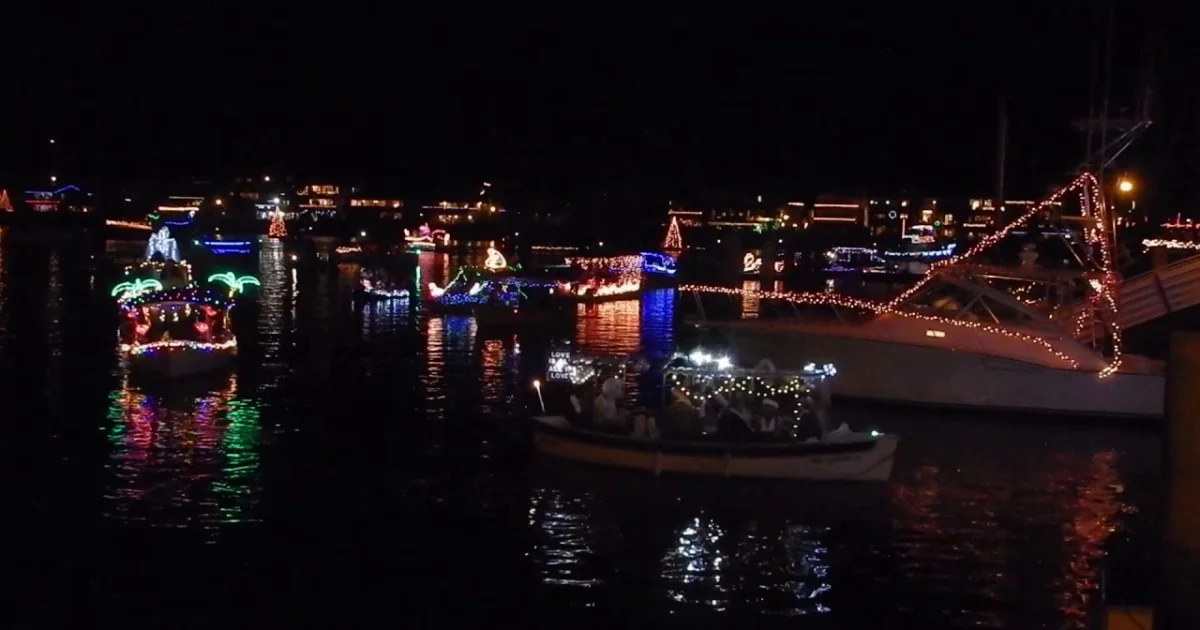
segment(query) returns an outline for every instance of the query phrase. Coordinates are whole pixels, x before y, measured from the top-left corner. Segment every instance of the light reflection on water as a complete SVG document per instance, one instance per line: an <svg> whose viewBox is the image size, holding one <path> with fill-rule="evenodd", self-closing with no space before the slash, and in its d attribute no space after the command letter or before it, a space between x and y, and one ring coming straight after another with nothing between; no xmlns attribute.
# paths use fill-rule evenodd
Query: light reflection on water
<svg viewBox="0 0 1200 630"><path fill-rule="evenodd" d="M378 486L394 491L369 494L356 503L355 518L378 523L387 537L364 540L364 556L394 554L385 543L434 503L456 515L404 556L389 559L402 566L429 566L462 561L447 550L470 544L453 530L468 521L487 533L479 546L517 549L514 560L472 567L503 600L525 596L528 587L569 609L652 613L811 616L850 627L923 624L930 627L1081 627L1095 599L1099 571L1111 549L1147 544L1142 512L1156 500L1134 463L1159 450L1153 436L1089 429L1062 430L980 423L951 415L870 415L865 422L905 436L892 483L822 491L718 482L682 483L532 462L519 448L511 458L493 457L502 441L491 427L532 403L528 381L537 374L555 333L539 328L488 335L468 316L405 311L384 303L353 309L349 303L358 267L289 270L269 242L257 262L262 286L244 307L244 354L236 371L184 389L130 381L114 363L94 369L116 375L117 387L102 383L96 404L63 397L73 416L61 421L105 440L75 448L100 449L84 475L103 477L101 516L114 523L201 532L215 554L235 564L259 549L231 546L223 532L252 533L261 549L277 546L271 531L289 524L265 511L262 496L309 497L311 488L290 475L303 467L340 495ZM95 294L93 306L43 280L57 273L64 288L73 268L65 259L25 256L20 276L39 279L16 287L10 266L17 257L0 231L0 355L26 330L45 337L29 354L44 360L56 346L66 367L79 357L112 355L112 334L99 323L115 320L111 300ZM684 305L666 288L633 300L577 307L564 331L583 352L608 356L667 356L677 345L674 322ZM446 283L457 258L427 252L415 258L423 282ZM41 370L12 378L29 391L71 391L65 375ZM440 585L391 582L385 585L433 601ZM57 294L59 324L35 331L54 306L41 300ZM334 520L347 519L335 507L305 506ZM312 571L346 575L357 568L333 564ZM511 507L520 517L507 521L495 516ZM73 321L86 328L66 335ZM414 465L413 449L428 458ZM371 472L352 476L360 463Z"/></svg>
<svg viewBox="0 0 1200 630"><path fill-rule="evenodd" d="M137 388L126 381L110 397L108 439L110 448L108 468L111 475L105 494L105 515L118 520L156 528L195 528L217 532L219 526L256 520L252 511L262 495L259 468L260 434L258 400L239 395L236 376L230 376L214 390L198 395L152 387Z"/></svg>

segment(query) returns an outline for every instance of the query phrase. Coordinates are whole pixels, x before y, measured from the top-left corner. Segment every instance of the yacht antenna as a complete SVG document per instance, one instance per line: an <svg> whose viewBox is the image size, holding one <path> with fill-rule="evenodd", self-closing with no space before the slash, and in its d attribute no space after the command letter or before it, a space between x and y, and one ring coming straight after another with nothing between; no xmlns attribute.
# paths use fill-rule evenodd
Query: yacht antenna
<svg viewBox="0 0 1200 630"><path fill-rule="evenodd" d="M1004 97L1000 96L998 100L998 120L997 171L996 188L993 206L996 212L1002 213L1004 205L1004 187L1006 159L1007 129L1006 103ZM1004 221L1005 217L1001 213L1000 220Z"/></svg>

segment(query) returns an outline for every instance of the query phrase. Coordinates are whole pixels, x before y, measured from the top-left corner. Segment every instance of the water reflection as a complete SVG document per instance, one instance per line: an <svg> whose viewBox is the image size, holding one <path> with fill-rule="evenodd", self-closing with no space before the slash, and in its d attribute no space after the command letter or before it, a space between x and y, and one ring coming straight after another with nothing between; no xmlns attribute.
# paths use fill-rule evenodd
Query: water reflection
<svg viewBox="0 0 1200 630"><path fill-rule="evenodd" d="M741 312L741 318L746 319L751 319L759 317L760 311L760 299L757 294L761 284L758 280L744 280L742 285Z"/></svg>
<svg viewBox="0 0 1200 630"><path fill-rule="evenodd" d="M668 359L675 351L674 326L676 291L672 289L658 289L645 292L641 299L640 332L641 351L652 360Z"/></svg>
<svg viewBox="0 0 1200 630"><path fill-rule="evenodd" d="M7 322L9 313L8 308L8 284L7 277L8 273L6 255L8 247L9 231L7 227L0 226L0 354L4 354L7 346L7 332L8 326Z"/></svg>
<svg viewBox="0 0 1200 630"><path fill-rule="evenodd" d="M260 430L258 401L238 395L236 376L229 376L223 383L198 395L179 390L160 390L134 387L126 380L110 394L108 438L110 449L107 467L111 473L105 494L105 514L110 518L151 527L217 529L220 525L254 520L252 510L260 498L259 455Z"/></svg>
<svg viewBox="0 0 1200 630"><path fill-rule="evenodd" d="M1003 628L1053 617L1061 619L1064 627L1086 628L1098 587L1100 563L1120 513L1131 510L1121 501L1115 452L1075 453L1068 449L1053 449L1039 457L1028 453L1012 453L964 462L925 463L891 486L892 500L898 510L892 546L898 569L909 581L902 594L914 609L973 627ZM1027 590L1030 580L1045 580L1035 594ZM1059 569L1044 573L1046 563Z"/></svg>
<svg viewBox="0 0 1200 630"><path fill-rule="evenodd" d="M530 556L541 581L547 585L586 587L594 586L602 582L602 573L594 563L596 542L588 507L588 497L564 497L560 491L552 489L534 490L531 499L529 513L529 526L539 533L531 548Z"/></svg>
<svg viewBox="0 0 1200 630"><path fill-rule="evenodd" d="M579 351L586 354L604 356L625 356L637 351L641 341L640 328L641 304L637 299L590 304L579 304L576 308L576 319L575 336Z"/></svg>
<svg viewBox="0 0 1200 630"><path fill-rule="evenodd" d="M678 530L676 546L664 556L662 573L667 597L673 602L724 611L734 604L758 611L789 616L829 612L829 551L821 539L828 534L828 528L797 524L737 520L737 530L730 531L722 527L717 519L703 512Z"/></svg>
<svg viewBox="0 0 1200 630"><path fill-rule="evenodd" d="M291 285L288 272L284 260L284 252L282 242L276 239L268 239L262 245L259 258L259 277L261 284L258 288L259 313L257 331L257 340L263 355L264 363L279 369L284 368L283 340L286 329L284 317L290 310L286 304L291 295Z"/></svg>
<svg viewBox="0 0 1200 630"><path fill-rule="evenodd" d="M432 316L425 320L425 367L420 379L426 403L426 412L431 419L443 418L446 414L447 400L453 392L458 401L469 400L472 392L479 393L478 381L473 368L475 338L477 331L475 318L465 315Z"/></svg>

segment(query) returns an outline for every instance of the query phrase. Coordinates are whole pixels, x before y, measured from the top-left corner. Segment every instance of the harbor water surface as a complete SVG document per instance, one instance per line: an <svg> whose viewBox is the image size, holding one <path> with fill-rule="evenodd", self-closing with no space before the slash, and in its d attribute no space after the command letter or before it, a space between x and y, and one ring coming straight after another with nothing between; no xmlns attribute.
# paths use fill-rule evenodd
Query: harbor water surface
<svg viewBox="0 0 1200 630"><path fill-rule="evenodd" d="M523 411L537 403L529 382L543 371L550 344L569 339L585 352L622 357L636 350L661 358L676 349L680 302L669 288L633 300L580 308L563 326L490 335L467 316L433 316L386 304L352 306L356 266L292 269L279 242L266 242L258 257L232 264L259 277L263 286L235 309L241 352L236 371L174 385L140 382L128 375L116 356L116 313L108 290L117 280L77 243L26 240L0 232L0 363L10 523L10 592L20 627L86 627L97 623L175 627L436 625L495 622L538 626L601 620L686 622L700 628L739 622L805 624L797 627L1080 628L1092 620L1103 588L1110 601L1146 602L1158 543L1160 444L1155 432L945 413L834 408L838 419L903 435L892 482L882 484L806 485L650 478L537 461L517 437ZM443 281L458 261L432 252L419 258L422 279ZM653 382L634 382L632 395L653 395Z"/></svg>

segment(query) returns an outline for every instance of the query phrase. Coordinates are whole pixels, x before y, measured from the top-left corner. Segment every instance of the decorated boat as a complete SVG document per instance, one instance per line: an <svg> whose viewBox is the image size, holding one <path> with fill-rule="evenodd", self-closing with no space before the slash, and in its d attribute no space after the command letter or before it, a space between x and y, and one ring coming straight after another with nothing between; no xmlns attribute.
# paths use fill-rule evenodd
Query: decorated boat
<svg viewBox="0 0 1200 630"><path fill-rule="evenodd" d="M440 246L443 247L448 246L450 242L449 234L445 230L439 229L431 229L427 223L421 225L417 230L413 231L406 229L404 231L404 238L406 246L412 250L434 250Z"/></svg>
<svg viewBox="0 0 1200 630"><path fill-rule="evenodd" d="M356 289L355 297L359 302L378 301L407 301L410 295L408 288L399 283L394 282L386 272L376 269L363 269L360 273L359 285Z"/></svg>
<svg viewBox="0 0 1200 630"><path fill-rule="evenodd" d="M559 295L575 302L594 302L635 299L639 296L643 286L643 255L638 254L610 257L570 257L565 262L578 271L578 278L572 281L560 283L558 287Z"/></svg>
<svg viewBox="0 0 1200 630"><path fill-rule="evenodd" d="M585 463L662 474L699 475L725 477L827 481L882 481L890 478L899 437L878 432L856 433L844 425L828 431L827 383L836 372L833 366L808 366L799 372L778 372L767 362L751 370L733 368L730 360L697 352L673 363L663 371L665 390L673 401L659 412L629 412L617 422L605 422L596 418L612 418L611 405L621 398L616 378L605 379L603 368L562 355L551 357L547 378L568 384L573 390L566 410L559 414L548 413L540 382L535 382L542 413L532 417L531 427L535 451L546 456ZM587 406L588 384L600 379L603 383L590 411Z"/></svg>
<svg viewBox="0 0 1200 630"><path fill-rule="evenodd" d="M202 289L191 282L166 286L162 281L150 277L127 280L115 286L111 294L116 297L121 316L118 332L121 354L135 370L171 378L188 376L223 368L229 365L236 355L237 343L233 330L230 312L238 295L250 286L259 286L259 281L255 277L224 272L210 275L207 281L215 287Z"/></svg>
<svg viewBox="0 0 1200 630"><path fill-rule="evenodd" d="M118 301L122 315L119 333L121 354L129 360L133 369L171 378L183 377L227 367L237 353L237 342L233 332L230 311L234 304L233 299L216 291L194 287L163 290L152 290L124 296Z"/></svg>
<svg viewBox="0 0 1200 630"><path fill-rule="evenodd" d="M561 310L551 299L554 285L541 280L515 275L511 268L485 264L484 268L460 267L453 279L443 287L434 282L428 283L426 305L435 312L473 314L477 324L492 326L512 326L550 321Z"/></svg>
<svg viewBox="0 0 1200 630"><path fill-rule="evenodd" d="M443 312L473 313L485 307L514 309L519 307L523 295L519 288L491 278L477 270L466 267L460 267L453 279L443 287L434 282L428 282L426 303L432 310Z"/></svg>

